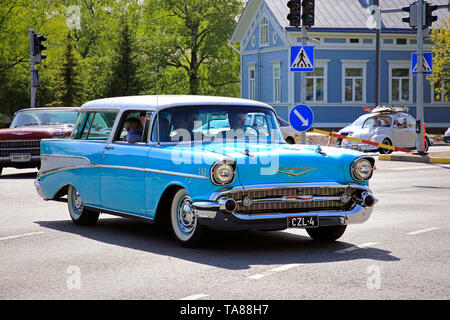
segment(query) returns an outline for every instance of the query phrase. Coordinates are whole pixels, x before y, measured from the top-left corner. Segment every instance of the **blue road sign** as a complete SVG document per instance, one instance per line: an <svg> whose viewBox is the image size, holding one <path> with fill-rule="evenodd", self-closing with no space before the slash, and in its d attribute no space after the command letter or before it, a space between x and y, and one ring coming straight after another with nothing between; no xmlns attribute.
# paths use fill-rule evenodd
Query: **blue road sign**
<svg viewBox="0 0 450 320"><path fill-rule="evenodd" d="M432 74L432 64L433 56L431 52L424 52L423 66L424 74ZM412 69L412 74L415 75L417 74L417 53L412 53L412 59L411 63Z"/></svg>
<svg viewBox="0 0 450 320"><path fill-rule="evenodd" d="M314 116L312 111L311 108L305 105L297 105L291 110L289 118L290 123L293 128L300 132L307 131L312 125L314 120Z"/></svg>
<svg viewBox="0 0 450 320"><path fill-rule="evenodd" d="M305 71L310 72L314 70L314 46L293 46L291 48L291 52L290 71Z"/></svg>

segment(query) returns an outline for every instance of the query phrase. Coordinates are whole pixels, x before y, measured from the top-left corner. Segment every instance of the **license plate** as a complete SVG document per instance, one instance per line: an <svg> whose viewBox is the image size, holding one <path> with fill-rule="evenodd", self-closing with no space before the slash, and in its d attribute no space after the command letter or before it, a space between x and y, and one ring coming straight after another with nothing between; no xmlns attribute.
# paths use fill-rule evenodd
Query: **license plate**
<svg viewBox="0 0 450 320"><path fill-rule="evenodd" d="M10 157L11 161L14 162L26 162L31 160L31 154L11 154Z"/></svg>
<svg viewBox="0 0 450 320"><path fill-rule="evenodd" d="M305 228L318 227L319 225L318 217L316 216L307 216L303 217L288 217L288 228Z"/></svg>

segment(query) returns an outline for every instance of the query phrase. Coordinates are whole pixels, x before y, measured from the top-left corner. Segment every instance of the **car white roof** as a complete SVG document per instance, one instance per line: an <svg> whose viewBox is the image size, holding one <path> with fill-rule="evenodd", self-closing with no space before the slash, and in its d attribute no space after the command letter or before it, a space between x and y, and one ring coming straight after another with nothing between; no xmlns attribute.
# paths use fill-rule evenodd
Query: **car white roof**
<svg viewBox="0 0 450 320"><path fill-rule="evenodd" d="M208 96L186 95L141 95L139 96L132 96L108 98L90 101L81 106L81 110L98 109L118 109L122 111L131 109L136 110L154 110L156 111L170 107L185 106L216 106L220 105L227 106L252 106L263 107L273 109L270 105L260 102L252 100L235 98Z"/></svg>

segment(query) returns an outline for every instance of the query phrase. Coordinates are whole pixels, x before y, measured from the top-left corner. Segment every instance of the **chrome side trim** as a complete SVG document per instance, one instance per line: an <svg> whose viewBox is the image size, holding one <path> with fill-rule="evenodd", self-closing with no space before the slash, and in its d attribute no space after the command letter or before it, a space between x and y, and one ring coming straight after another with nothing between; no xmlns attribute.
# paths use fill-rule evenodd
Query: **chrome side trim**
<svg viewBox="0 0 450 320"><path fill-rule="evenodd" d="M320 183L299 183L269 184L265 184L242 186L234 186L236 187L222 189L216 192L212 193L209 199L211 201L215 201L222 196L228 193L241 192L245 192L251 190L264 190L284 188L306 188L310 187L323 188L335 188L350 187L355 189L359 189L363 190L370 191L368 186L353 183L345 184L341 184L334 182L324 182Z"/></svg>
<svg viewBox="0 0 450 320"><path fill-rule="evenodd" d="M161 174L178 176L190 178L200 179L204 179L209 180L209 177L185 173L169 171L159 170L155 169L143 168L123 166L107 165L85 165L81 166L74 166L62 168L55 169L39 172L38 177L42 177L54 173L69 170L83 169L90 168L107 168L112 169L127 170L144 172L157 173Z"/></svg>
<svg viewBox="0 0 450 320"><path fill-rule="evenodd" d="M147 220L153 222L154 222L154 218L152 218L135 214L119 211L108 209L97 207L95 206L85 205L84 208L100 212L104 214L108 214L123 217L136 219L140 219Z"/></svg>

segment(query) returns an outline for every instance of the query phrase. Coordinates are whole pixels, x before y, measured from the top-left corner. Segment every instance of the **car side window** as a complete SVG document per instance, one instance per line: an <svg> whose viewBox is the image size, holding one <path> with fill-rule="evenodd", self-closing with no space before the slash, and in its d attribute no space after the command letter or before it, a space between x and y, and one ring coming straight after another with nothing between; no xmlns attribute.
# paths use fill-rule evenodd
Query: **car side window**
<svg viewBox="0 0 450 320"><path fill-rule="evenodd" d="M118 127L115 135L113 141L126 143L130 143L145 142L146 140L149 125L152 113L144 111L135 111L131 110L123 114Z"/></svg>
<svg viewBox="0 0 450 320"><path fill-rule="evenodd" d="M74 131L73 132L71 138L78 140L106 140L109 138L114 122L117 112L83 112L79 117Z"/></svg>

